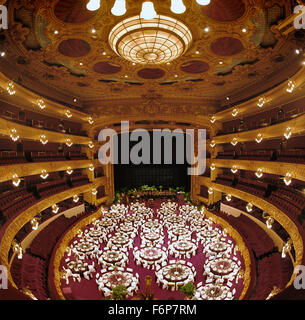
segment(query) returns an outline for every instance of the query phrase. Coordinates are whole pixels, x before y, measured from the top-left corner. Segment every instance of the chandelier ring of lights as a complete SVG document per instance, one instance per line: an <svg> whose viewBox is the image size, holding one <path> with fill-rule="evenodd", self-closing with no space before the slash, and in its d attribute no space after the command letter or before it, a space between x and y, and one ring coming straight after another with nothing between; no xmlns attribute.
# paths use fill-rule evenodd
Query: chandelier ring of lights
<svg viewBox="0 0 305 320"><path fill-rule="evenodd" d="M135 63L144 64L161 64L169 62L179 57L187 51L192 42L192 34L186 25L174 18L162 15L161 15L149 20L142 19L138 16L128 18L120 22L113 27L109 35L109 43L113 50L120 56Z"/></svg>

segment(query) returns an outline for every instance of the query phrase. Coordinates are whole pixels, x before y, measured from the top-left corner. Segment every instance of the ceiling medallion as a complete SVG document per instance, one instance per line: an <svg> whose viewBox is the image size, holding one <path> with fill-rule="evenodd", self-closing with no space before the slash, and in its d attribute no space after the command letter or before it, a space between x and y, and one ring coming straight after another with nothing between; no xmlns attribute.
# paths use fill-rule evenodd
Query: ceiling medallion
<svg viewBox="0 0 305 320"><path fill-rule="evenodd" d="M138 16L131 17L124 20L117 24L111 31L109 37L109 43L113 50L120 56L132 62L140 64L154 64L154 65L166 63L178 58L186 52L192 43L192 35L188 27L183 23L173 18L159 14L156 18L148 20L142 19Z"/></svg>

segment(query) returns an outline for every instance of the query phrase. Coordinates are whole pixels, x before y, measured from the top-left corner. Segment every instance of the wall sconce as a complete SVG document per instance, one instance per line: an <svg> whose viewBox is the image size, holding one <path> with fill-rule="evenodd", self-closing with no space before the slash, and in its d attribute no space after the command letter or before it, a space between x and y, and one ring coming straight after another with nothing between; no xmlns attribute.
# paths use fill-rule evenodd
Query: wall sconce
<svg viewBox="0 0 305 320"><path fill-rule="evenodd" d="M246 207L248 213L249 212L250 213L253 209L253 204L252 203L248 203Z"/></svg>
<svg viewBox="0 0 305 320"><path fill-rule="evenodd" d="M200 5L204 5L202 6L209 5L210 4L210 0L196 0L196 2Z"/></svg>
<svg viewBox="0 0 305 320"><path fill-rule="evenodd" d="M260 168L258 168L256 172L255 171L255 176L256 174L257 178L261 178L263 176L263 172L261 171L264 171Z"/></svg>
<svg viewBox="0 0 305 320"><path fill-rule="evenodd" d="M232 199L232 195L230 194L229 194L227 196L226 194L226 199L229 203Z"/></svg>
<svg viewBox="0 0 305 320"><path fill-rule="evenodd" d="M234 110L233 108L232 115L234 117L236 117L237 116L239 112L237 108L235 108Z"/></svg>
<svg viewBox="0 0 305 320"><path fill-rule="evenodd" d="M55 214L57 214L59 210L59 208L57 204L53 204L52 207L52 212Z"/></svg>
<svg viewBox="0 0 305 320"><path fill-rule="evenodd" d="M46 108L46 106L44 100L40 99L37 101L37 105L38 105L41 110L42 108L42 110Z"/></svg>
<svg viewBox="0 0 305 320"><path fill-rule="evenodd" d="M213 148L214 148L216 144L214 140L212 140L210 144L210 147Z"/></svg>
<svg viewBox="0 0 305 320"><path fill-rule="evenodd" d="M284 180L285 183L288 187L290 185L292 181L292 177L291 173L287 172L283 180Z"/></svg>
<svg viewBox="0 0 305 320"><path fill-rule="evenodd" d="M257 102L258 107L262 108L266 102L265 100L266 99L262 97L258 99L258 104Z"/></svg>
<svg viewBox="0 0 305 320"><path fill-rule="evenodd" d="M17 130L15 128L11 129L11 131L10 138L15 142L19 139L19 135L17 134Z"/></svg>
<svg viewBox="0 0 305 320"><path fill-rule="evenodd" d="M294 91L295 87L295 83L291 80L290 81L289 79L288 84L286 91L289 93L292 93Z"/></svg>
<svg viewBox="0 0 305 320"><path fill-rule="evenodd" d="M14 240L12 244L13 249L15 253L16 253L19 260L22 259L23 255L23 250L20 244L16 242L18 241Z"/></svg>
<svg viewBox="0 0 305 320"><path fill-rule="evenodd" d="M17 174L14 174L12 178L12 182L15 187L18 187L21 181L21 180L18 176Z"/></svg>
<svg viewBox="0 0 305 320"><path fill-rule="evenodd" d="M90 172L91 171L94 171L94 165L92 163L89 167Z"/></svg>
<svg viewBox="0 0 305 320"><path fill-rule="evenodd" d="M210 195L213 194L214 191L212 187L211 186L208 190L208 192Z"/></svg>
<svg viewBox="0 0 305 320"><path fill-rule="evenodd" d="M237 138L233 138L233 140L231 142L232 145L235 146L236 146L238 142Z"/></svg>
<svg viewBox="0 0 305 320"><path fill-rule="evenodd" d="M286 257L286 253L290 251L291 249L291 240L287 240L289 241L283 246L282 251L282 258L285 258Z"/></svg>
<svg viewBox="0 0 305 320"><path fill-rule="evenodd" d="M92 117L89 117L88 121L91 126L94 122Z"/></svg>
<svg viewBox="0 0 305 320"><path fill-rule="evenodd" d="M39 223L37 218L33 218L30 222L31 225L33 230L37 230L39 225Z"/></svg>
<svg viewBox="0 0 305 320"><path fill-rule="evenodd" d="M95 189L96 188L92 189L92 195L96 195L97 194L97 190Z"/></svg>
<svg viewBox="0 0 305 320"><path fill-rule="evenodd" d="M259 133L256 138L255 140L258 144L262 142L263 138L261 133Z"/></svg>
<svg viewBox="0 0 305 320"><path fill-rule="evenodd" d="M86 8L90 11L95 11L99 9L100 7L100 0L91 0L87 3Z"/></svg>
<svg viewBox="0 0 305 320"><path fill-rule="evenodd" d="M116 0L114 5L111 10L111 13L116 16L121 16L125 14L126 12L126 0Z"/></svg>
<svg viewBox="0 0 305 320"><path fill-rule="evenodd" d="M8 84L6 90L7 88L7 92L11 95L14 95L16 93L14 84L11 80Z"/></svg>
<svg viewBox="0 0 305 320"><path fill-rule="evenodd" d="M73 169L72 171L71 167L68 167L66 171L67 174L70 175L73 173Z"/></svg>
<svg viewBox="0 0 305 320"><path fill-rule="evenodd" d="M41 172L40 177L45 180L46 179L47 179L49 175L45 169L41 170Z"/></svg>
<svg viewBox="0 0 305 320"><path fill-rule="evenodd" d="M268 229L272 229L272 226L274 222L274 220L270 215L266 220L266 225Z"/></svg>
<svg viewBox="0 0 305 320"><path fill-rule="evenodd" d="M216 168L216 167L214 163L212 164L211 164L210 168L213 172Z"/></svg>
<svg viewBox="0 0 305 320"><path fill-rule="evenodd" d="M41 135L40 138L40 142L44 145L45 145L49 142L48 141L45 135Z"/></svg>
<svg viewBox="0 0 305 320"><path fill-rule="evenodd" d="M72 140L69 138L67 138L66 141L66 145L69 147L71 147L73 144Z"/></svg>
<svg viewBox="0 0 305 320"><path fill-rule="evenodd" d="M149 1L144 1L142 5L142 10L140 14L140 18L143 19L148 20L155 19L157 16L157 14L155 10L153 2Z"/></svg>
<svg viewBox="0 0 305 320"><path fill-rule="evenodd" d="M73 202L77 203L79 201L79 197L76 195L74 195L73 198Z"/></svg>
<svg viewBox="0 0 305 320"><path fill-rule="evenodd" d="M67 118L71 118L72 116L72 112L71 114L70 110L67 109L65 113L65 116L66 114Z"/></svg>
<svg viewBox="0 0 305 320"><path fill-rule="evenodd" d="M92 148L90 149L94 148L94 145L92 141L90 141L89 145L88 143L89 148Z"/></svg>
<svg viewBox="0 0 305 320"><path fill-rule="evenodd" d="M231 169L232 173L235 174L238 170L236 165L233 165Z"/></svg>
<svg viewBox="0 0 305 320"><path fill-rule="evenodd" d="M290 127L287 127L284 133L284 137L288 140L291 136L292 135L292 131Z"/></svg>
<svg viewBox="0 0 305 320"><path fill-rule="evenodd" d="M211 123L215 123L216 119L215 115L214 117L213 115L212 118L210 120Z"/></svg>

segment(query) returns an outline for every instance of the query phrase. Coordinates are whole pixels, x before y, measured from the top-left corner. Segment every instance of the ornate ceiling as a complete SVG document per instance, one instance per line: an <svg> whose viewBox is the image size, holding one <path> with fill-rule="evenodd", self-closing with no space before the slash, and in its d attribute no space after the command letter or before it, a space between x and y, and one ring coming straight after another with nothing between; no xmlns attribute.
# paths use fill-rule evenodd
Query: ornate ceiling
<svg viewBox="0 0 305 320"><path fill-rule="evenodd" d="M127 0L127 13L121 17L113 16L110 12L115 0L101 0L101 9L93 13L86 9L87 0L12 0L7 3L9 10L9 29L0 33L0 49L6 50L6 57L0 61L1 70L12 79L33 90L53 99L73 105L93 114L110 113L110 109L118 105L125 106L129 104L138 105L155 100L165 108L192 105L203 115L211 114L222 107L227 96L240 100L261 92L280 82L286 80L300 68L299 57L295 53L295 49L304 46L304 38L300 39L293 34L283 37L273 26L291 14L294 4L286 0L212 0L209 6L199 6L195 0L183 0L188 10L182 15L173 14L170 10L170 0L154 0L155 8L158 14L172 17L187 25L192 35L192 42L184 54L167 64L134 64L115 53L108 41L112 28L124 19L139 15L141 8L141 1Z"/></svg>

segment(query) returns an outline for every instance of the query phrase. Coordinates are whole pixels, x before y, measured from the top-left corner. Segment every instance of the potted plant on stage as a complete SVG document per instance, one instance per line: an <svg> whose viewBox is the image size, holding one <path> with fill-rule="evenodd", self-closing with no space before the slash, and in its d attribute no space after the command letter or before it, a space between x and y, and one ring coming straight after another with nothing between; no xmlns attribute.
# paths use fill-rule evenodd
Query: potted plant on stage
<svg viewBox="0 0 305 320"><path fill-rule="evenodd" d="M115 300L125 300L128 292L127 291L126 287L122 285L119 285L114 288L113 287L112 294L112 298Z"/></svg>
<svg viewBox="0 0 305 320"><path fill-rule="evenodd" d="M190 299L194 296L195 290L194 284L192 282L188 282L188 283L182 286L179 290L181 293L186 295L186 299Z"/></svg>

